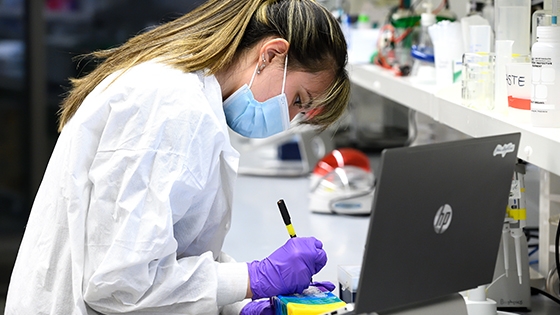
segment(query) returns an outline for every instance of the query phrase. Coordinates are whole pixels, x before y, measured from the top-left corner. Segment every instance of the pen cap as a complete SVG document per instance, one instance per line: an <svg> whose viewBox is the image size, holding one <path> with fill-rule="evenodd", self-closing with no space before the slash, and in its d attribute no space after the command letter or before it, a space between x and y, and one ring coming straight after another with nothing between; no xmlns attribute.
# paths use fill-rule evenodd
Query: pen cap
<svg viewBox="0 0 560 315"><path fill-rule="evenodd" d="M291 224L291 220L287 208L283 199L280 199L277 203L278 206L280 210L281 215L283 220L286 225Z"/></svg>

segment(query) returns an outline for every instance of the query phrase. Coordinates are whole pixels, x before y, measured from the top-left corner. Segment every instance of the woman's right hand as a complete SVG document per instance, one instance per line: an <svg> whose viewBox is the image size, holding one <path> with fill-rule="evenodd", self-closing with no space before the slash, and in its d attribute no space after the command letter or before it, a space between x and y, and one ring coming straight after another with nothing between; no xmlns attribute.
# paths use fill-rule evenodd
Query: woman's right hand
<svg viewBox="0 0 560 315"><path fill-rule="evenodd" d="M283 246L279 248L266 258L260 261L249 262L248 266L250 287L253 299L266 298L282 294L287 294L300 293L310 285L312 276L318 272L326 265L327 259L326 252L322 249L323 245L322 242L313 237L295 237L288 240Z"/></svg>

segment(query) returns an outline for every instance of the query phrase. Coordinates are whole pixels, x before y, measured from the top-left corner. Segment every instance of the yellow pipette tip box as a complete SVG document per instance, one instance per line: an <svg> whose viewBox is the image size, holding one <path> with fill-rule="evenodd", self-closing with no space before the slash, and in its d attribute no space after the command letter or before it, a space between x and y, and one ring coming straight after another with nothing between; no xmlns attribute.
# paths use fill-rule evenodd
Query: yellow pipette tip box
<svg viewBox="0 0 560 315"><path fill-rule="evenodd" d="M330 292L324 291L319 288L311 286L301 294L285 295L279 295L272 298L273 303L276 315L315 315L339 309L345 306L346 303Z"/></svg>

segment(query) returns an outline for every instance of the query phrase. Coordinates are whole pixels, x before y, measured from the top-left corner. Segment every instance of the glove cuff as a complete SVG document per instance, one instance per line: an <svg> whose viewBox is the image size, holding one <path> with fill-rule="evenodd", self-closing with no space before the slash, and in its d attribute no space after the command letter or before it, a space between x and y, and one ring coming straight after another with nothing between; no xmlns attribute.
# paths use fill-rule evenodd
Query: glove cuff
<svg viewBox="0 0 560 315"><path fill-rule="evenodd" d="M266 298L265 293L260 290L260 285L259 287L261 273L259 269L260 265L260 261L256 260L251 262L247 262L248 271L250 286L252 294L252 300L258 300L256 299Z"/></svg>
<svg viewBox="0 0 560 315"><path fill-rule="evenodd" d="M240 315L263 315L268 314L272 315L274 314L272 309L271 302L269 299L261 299L263 300L253 301L249 303L240 311Z"/></svg>

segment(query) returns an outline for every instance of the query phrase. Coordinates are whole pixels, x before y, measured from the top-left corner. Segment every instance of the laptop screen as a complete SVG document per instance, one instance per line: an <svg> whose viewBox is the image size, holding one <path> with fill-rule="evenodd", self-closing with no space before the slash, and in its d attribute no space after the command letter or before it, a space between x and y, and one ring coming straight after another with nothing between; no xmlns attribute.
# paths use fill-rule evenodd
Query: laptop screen
<svg viewBox="0 0 560 315"><path fill-rule="evenodd" d="M472 288L492 281L507 205L520 137L519 133L471 139L429 145L383 150L377 174L378 178L355 306L356 313L379 312L408 306Z"/></svg>

